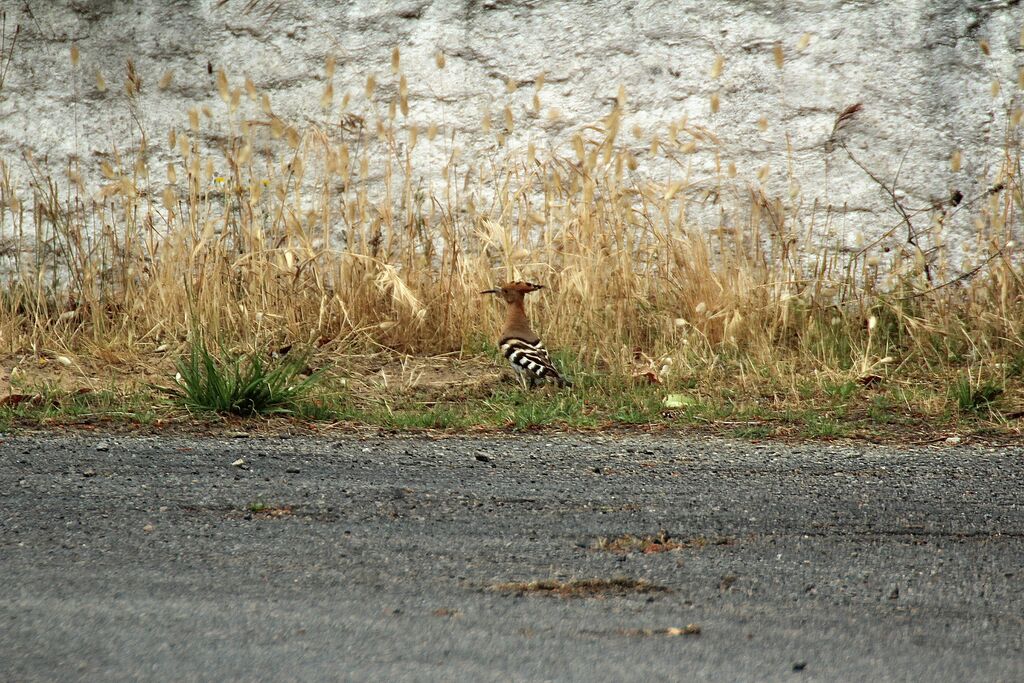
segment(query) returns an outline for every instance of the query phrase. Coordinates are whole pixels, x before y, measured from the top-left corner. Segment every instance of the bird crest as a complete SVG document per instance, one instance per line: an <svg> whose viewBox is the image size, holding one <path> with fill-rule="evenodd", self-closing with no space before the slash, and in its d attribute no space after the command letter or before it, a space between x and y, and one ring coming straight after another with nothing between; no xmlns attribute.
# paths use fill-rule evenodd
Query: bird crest
<svg viewBox="0 0 1024 683"><path fill-rule="evenodd" d="M545 288L541 285L524 281L514 281L504 284L497 288L483 291L482 294L501 294L518 293L522 295Z"/></svg>

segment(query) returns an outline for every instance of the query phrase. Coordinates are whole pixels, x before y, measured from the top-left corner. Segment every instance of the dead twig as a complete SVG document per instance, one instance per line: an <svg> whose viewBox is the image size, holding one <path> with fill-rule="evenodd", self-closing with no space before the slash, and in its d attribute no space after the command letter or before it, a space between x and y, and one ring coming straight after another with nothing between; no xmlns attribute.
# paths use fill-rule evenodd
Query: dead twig
<svg viewBox="0 0 1024 683"><path fill-rule="evenodd" d="M892 205L901 217L901 221L907 228L907 242L915 252L920 254L924 273L928 282L932 284L933 280L930 266L925 253L918 244L917 237L917 232L913 224L910 214L900 201L896 194L896 184L905 159L909 152L909 147L902 157L891 187L864 165L849 149L844 141L839 141L839 145L846 153L849 159L863 171L873 181L889 195Z"/></svg>

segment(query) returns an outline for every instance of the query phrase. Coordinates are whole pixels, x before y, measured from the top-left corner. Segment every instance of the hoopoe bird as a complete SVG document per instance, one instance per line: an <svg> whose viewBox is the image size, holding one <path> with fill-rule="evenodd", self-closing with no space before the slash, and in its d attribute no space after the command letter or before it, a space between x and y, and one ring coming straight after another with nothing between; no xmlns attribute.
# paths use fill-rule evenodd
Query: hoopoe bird
<svg viewBox="0 0 1024 683"><path fill-rule="evenodd" d="M507 303L506 317L499 341L499 346L503 354L510 362L520 380L531 388L548 379L554 380L560 387L572 386L571 381L561 375L553 366L548 353L539 337L531 328L525 311L524 302L525 295L543 288L542 285L519 281L508 283L496 289L486 290L481 294L497 294Z"/></svg>

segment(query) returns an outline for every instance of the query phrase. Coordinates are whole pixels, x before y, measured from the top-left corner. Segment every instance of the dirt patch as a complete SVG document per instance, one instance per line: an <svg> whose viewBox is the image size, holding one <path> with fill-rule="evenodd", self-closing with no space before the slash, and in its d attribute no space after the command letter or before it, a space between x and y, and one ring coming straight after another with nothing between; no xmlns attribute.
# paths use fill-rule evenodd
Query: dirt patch
<svg viewBox="0 0 1024 683"><path fill-rule="evenodd" d="M288 504L266 504L255 502L249 504L242 508L226 506L182 506L180 510L189 514L208 515L236 520L257 521L292 519L310 521L329 522L338 520L340 516L334 509L321 510L313 509L305 509L301 506Z"/></svg>
<svg viewBox="0 0 1024 683"><path fill-rule="evenodd" d="M566 598L594 598L640 594L665 593L672 592L669 588L651 583L645 580L621 577L611 579L576 579L565 581L550 579L527 582L513 582L496 584L490 587L493 591L523 595L548 595Z"/></svg>
<svg viewBox="0 0 1024 683"><path fill-rule="evenodd" d="M622 555L633 553L652 554L680 550L686 548L701 548L712 545L733 545L736 539L724 537L709 538L702 536L680 539L672 538L663 530L658 535L636 536L628 534L613 538L600 538L593 544L592 549L599 551Z"/></svg>
<svg viewBox="0 0 1024 683"><path fill-rule="evenodd" d="M129 393L139 391L146 387L168 387L173 385L174 367L170 354L164 352L129 358L101 352L91 356L42 351L38 353L8 354L0 356L0 395L38 394L42 388L51 393L74 393L82 391L110 390Z"/></svg>
<svg viewBox="0 0 1024 683"><path fill-rule="evenodd" d="M515 382L510 373L504 372L504 366L485 357L463 357L457 356L415 357L381 353L377 354L334 356L319 351L309 360L311 368L325 372L329 380L336 379L359 395L404 397L425 402L458 400L489 395L496 383L503 381ZM174 388L175 360L188 353L183 346L125 357L99 353L94 356L64 355L50 351L0 355L0 397L39 394L44 387L50 392L73 393L80 390L93 391L104 389L127 393L156 388L168 391Z"/></svg>
<svg viewBox="0 0 1024 683"><path fill-rule="evenodd" d="M620 635L634 637L652 637L663 636L667 637L688 636L696 636L701 634L701 627L696 624L687 624L686 626L680 627L669 627L657 629L623 629L617 632Z"/></svg>
<svg viewBox="0 0 1024 683"><path fill-rule="evenodd" d="M496 383L502 380L504 367L485 358L477 357L442 356L425 358L377 355L362 357L351 357L345 360L344 373L348 378L348 384L356 395L400 396L429 405L433 402L464 400L489 396Z"/></svg>
<svg viewBox="0 0 1024 683"><path fill-rule="evenodd" d="M284 517L290 517L295 513L295 509L292 505L274 506L269 506L261 504L254 504L249 506L249 515L245 515L247 519L278 519Z"/></svg>

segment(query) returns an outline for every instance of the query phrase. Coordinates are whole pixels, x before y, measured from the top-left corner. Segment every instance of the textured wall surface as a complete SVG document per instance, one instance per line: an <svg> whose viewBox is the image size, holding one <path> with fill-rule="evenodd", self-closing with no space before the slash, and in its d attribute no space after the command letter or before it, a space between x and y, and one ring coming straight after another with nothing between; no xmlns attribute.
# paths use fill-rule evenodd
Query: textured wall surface
<svg viewBox="0 0 1024 683"><path fill-rule="evenodd" d="M766 164L769 193L789 196L788 168L799 183L802 202L848 208L836 225L840 232L873 231L898 219L886 194L840 151L827 155L824 150L837 113L857 101L865 106L845 133L851 150L877 176L890 182L899 168L899 191L911 207L946 201L954 189L971 196L989 183L1002 156L1008 111L1021 103L1024 10L1018 1L934 0L869 1L843 0L698 0L671 2L492 0L135 0L26 0L4 3L6 48L0 92L0 153L17 177L25 174L24 152L62 167L73 154L90 173L113 147L125 150L138 143L140 130L162 142L171 127L188 128L187 109L200 105L223 111L216 84L216 70L225 69L234 88L246 76L271 99L276 113L295 121L330 119L346 91L353 110L370 111L363 92L367 74L377 74L379 103L397 90L397 77L391 71L392 48L399 47L409 92L409 120L424 126L435 121L457 136L466 156L496 154L495 135L481 133L482 112L490 109L497 128L508 105L516 118L508 145L567 146L572 134L609 113L621 84L628 94L622 138L642 161L654 133L666 138L669 124L684 117L719 137L719 146L686 156L695 182L713 171L716 154L737 165L736 184L755 184ZM321 107L327 55L336 56L334 111L328 116ZM440 135L416 166L428 182L432 161L444 154ZM142 88L134 103L124 94L127 61L132 61ZM546 73L539 114L532 113L535 78ZM963 150L960 170L954 173L949 161L954 150ZM74 42L81 53L77 68L72 68L69 53ZM434 64L439 49L447 58L443 71ZM712 72L717 55L722 57L720 76ZM151 152L170 158L165 143ZM716 92L720 106L715 114L710 101ZM173 79L157 87L168 70ZM242 103L257 113L259 103ZM16 24L21 28L10 50Z"/></svg>

